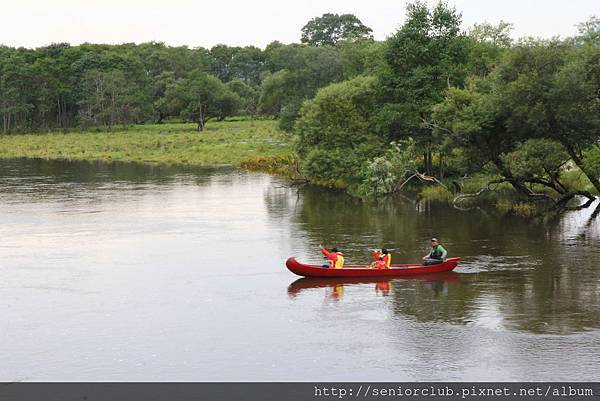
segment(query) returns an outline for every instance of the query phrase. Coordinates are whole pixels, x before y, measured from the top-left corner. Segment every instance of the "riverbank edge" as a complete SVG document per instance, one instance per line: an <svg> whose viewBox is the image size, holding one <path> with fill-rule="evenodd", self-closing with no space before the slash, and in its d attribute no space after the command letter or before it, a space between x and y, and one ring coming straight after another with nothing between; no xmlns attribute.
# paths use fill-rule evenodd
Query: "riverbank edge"
<svg viewBox="0 0 600 401"><path fill-rule="evenodd" d="M21 158L47 160L132 163L148 165L182 167L232 167L284 177L295 183L303 183L347 192L350 196L356 196L349 183L342 181L316 181L308 179L301 174L301 160L293 150L293 137L280 131L273 120L243 120L234 119L211 123L206 132L197 133L191 124L178 123L131 126L126 130L109 132L103 131L32 133L9 135L0 135L0 159L16 159ZM479 206L491 206L504 214L511 214L527 217L533 217L548 209L548 205L520 197L509 184L501 184L494 190L477 197L463 199L458 206L455 201L456 195L476 192L494 178L490 175L479 174L466 180L462 178L461 186L456 185L457 178L445 178L446 186L420 183L410 185L402 192L416 199L444 203L466 209ZM582 175L573 170L569 181L574 188L590 190L591 185Z"/></svg>

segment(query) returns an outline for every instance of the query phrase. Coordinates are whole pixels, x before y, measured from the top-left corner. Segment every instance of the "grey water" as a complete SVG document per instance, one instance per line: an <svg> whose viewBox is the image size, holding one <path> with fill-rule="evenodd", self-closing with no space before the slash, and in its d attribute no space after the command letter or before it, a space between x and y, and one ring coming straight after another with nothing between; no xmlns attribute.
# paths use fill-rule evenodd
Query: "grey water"
<svg viewBox="0 0 600 401"><path fill-rule="evenodd" d="M557 380L600 380L600 218L596 206L542 219L523 219L481 209L461 212L446 205L400 198L378 204L364 203L341 192L309 187L292 187L279 178L231 169L187 169L136 165L15 160L0 163L0 381L319 381L352 380L402 381ZM324 263L317 245L336 246L344 252L348 264L369 263L371 247L391 247L394 263L414 262L426 253L430 236L437 236L452 255L464 259L454 273L409 279L362 282L357 281L301 279L285 269L284 260L291 255L305 262Z"/></svg>

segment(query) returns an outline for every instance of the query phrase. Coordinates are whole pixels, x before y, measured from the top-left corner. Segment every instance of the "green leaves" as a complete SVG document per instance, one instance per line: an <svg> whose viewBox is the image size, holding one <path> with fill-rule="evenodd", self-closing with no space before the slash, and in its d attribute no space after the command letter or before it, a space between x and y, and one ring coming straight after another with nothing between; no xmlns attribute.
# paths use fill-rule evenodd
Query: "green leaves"
<svg viewBox="0 0 600 401"><path fill-rule="evenodd" d="M504 163L510 170L514 176L525 180L530 179L544 179L549 180L559 177L562 168L569 159L569 156L559 142L543 139L531 139L518 146L516 150L502 156Z"/></svg>
<svg viewBox="0 0 600 401"><path fill-rule="evenodd" d="M229 89L217 78L196 69L188 78L180 79L168 87L165 93L166 102L172 114L178 113L183 119L197 122L199 131L203 131L206 120L210 118L217 118L221 119L236 113L241 103L240 97Z"/></svg>
<svg viewBox="0 0 600 401"><path fill-rule="evenodd" d="M377 81L375 77L358 77L342 83L333 84L319 90L315 98L306 102L302 108L295 130L299 137L298 151L304 155L311 147L318 146L328 148L351 148L368 141L376 140L369 130L371 118L376 109Z"/></svg>
<svg viewBox="0 0 600 401"><path fill-rule="evenodd" d="M372 39L372 29L364 25L357 17L352 14L344 14L340 15L336 14L326 13L309 21L302 29L302 33L301 42L311 45L318 46L328 45L332 46L341 41L354 41L362 39Z"/></svg>

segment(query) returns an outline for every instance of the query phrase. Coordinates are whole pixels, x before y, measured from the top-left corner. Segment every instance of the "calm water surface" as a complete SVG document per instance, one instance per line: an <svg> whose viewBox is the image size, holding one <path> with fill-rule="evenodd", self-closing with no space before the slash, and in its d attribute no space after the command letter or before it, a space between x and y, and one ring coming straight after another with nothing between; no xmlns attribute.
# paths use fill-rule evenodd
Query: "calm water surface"
<svg viewBox="0 0 600 401"><path fill-rule="evenodd" d="M0 161L0 381L69 380L308 380L600 380L600 217L593 219L594 208L541 222L501 216L481 210L461 213L446 206L398 200L381 205L369 205L335 192L311 188L294 189L275 178L228 169L187 170L123 165L28 161ZM432 235L439 236L452 255L465 258L455 273L426 278L363 283L301 279L286 271L283 261L292 254L304 261L322 263L317 244L338 245L351 263L369 262L369 249L378 245L394 249L394 262L414 261L426 253L427 241Z"/></svg>

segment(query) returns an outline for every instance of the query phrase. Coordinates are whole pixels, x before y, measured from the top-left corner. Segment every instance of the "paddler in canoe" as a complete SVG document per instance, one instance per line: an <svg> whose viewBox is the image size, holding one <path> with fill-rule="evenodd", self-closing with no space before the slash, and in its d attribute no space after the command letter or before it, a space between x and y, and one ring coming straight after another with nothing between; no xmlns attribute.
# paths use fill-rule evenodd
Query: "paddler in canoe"
<svg viewBox="0 0 600 401"><path fill-rule="evenodd" d="M426 266L438 264L442 263L446 260L448 253L444 247L440 244L437 238L431 238L431 245L432 247L430 253L422 258L423 262L421 263Z"/></svg>
<svg viewBox="0 0 600 401"><path fill-rule="evenodd" d="M391 255L385 247L380 250L374 250L374 257L375 261L370 264L369 269L389 269L391 265Z"/></svg>
<svg viewBox="0 0 600 401"><path fill-rule="evenodd" d="M321 245L319 247L324 255L328 258L328 268L340 269L344 267L344 257L342 252L339 252L337 248L332 248L330 252Z"/></svg>

